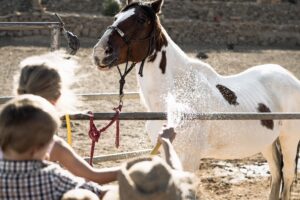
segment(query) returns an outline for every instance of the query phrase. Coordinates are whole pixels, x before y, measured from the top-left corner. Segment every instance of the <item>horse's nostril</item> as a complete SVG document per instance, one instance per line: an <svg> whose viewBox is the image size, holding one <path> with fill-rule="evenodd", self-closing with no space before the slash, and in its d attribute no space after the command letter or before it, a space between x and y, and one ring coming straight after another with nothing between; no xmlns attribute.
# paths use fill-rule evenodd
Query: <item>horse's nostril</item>
<svg viewBox="0 0 300 200"><path fill-rule="evenodd" d="M98 66L100 62L100 59L99 58L95 56L94 59L95 62Z"/></svg>
<svg viewBox="0 0 300 200"><path fill-rule="evenodd" d="M105 54L112 54L113 50L110 46L107 46L105 49Z"/></svg>

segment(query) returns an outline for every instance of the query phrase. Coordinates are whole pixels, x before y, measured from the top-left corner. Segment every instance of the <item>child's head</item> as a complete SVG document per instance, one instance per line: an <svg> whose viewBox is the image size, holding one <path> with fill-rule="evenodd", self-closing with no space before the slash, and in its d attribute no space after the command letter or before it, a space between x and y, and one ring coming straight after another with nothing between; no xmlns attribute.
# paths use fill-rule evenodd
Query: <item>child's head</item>
<svg viewBox="0 0 300 200"><path fill-rule="evenodd" d="M72 110L75 104L76 99L70 88L74 81L74 76L75 70L78 65L76 61L72 58L66 59L64 54L60 52L54 52L52 53L48 53L44 55L38 56L33 56L25 59L21 62L20 67L21 68L20 72L16 77L15 91L16 91L18 95L23 94L32 94L44 97L53 104L55 104L59 111L64 113L68 112Z"/></svg>
<svg viewBox="0 0 300 200"><path fill-rule="evenodd" d="M21 68L20 78L19 79L17 93L20 94L31 94L38 95L46 99L51 102L56 102L60 96L61 88L61 79L59 74L57 70L49 66L48 64L44 63L36 64L32 63L32 65L25 65L25 66Z"/></svg>
<svg viewBox="0 0 300 200"><path fill-rule="evenodd" d="M52 141L54 133L57 131L60 122L59 117L53 105L43 98L38 96L32 95L20 95L3 105L0 114L0 146L5 155L6 150L10 150L16 153L21 154L27 152L32 149L40 149L44 148Z"/></svg>

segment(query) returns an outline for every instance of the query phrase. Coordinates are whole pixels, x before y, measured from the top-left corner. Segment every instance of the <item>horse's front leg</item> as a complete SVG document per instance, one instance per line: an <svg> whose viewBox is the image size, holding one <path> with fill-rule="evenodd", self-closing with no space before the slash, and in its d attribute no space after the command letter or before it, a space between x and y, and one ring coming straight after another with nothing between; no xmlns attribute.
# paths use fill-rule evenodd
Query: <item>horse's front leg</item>
<svg viewBox="0 0 300 200"><path fill-rule="evenodd" d="M279 195L282 177L282 172L281 174L282 166L282 158L280 150L278 146L277 147L278 139L271 144L273 145L268 146L262 153L266 159L268 163L270 172L271 174L271 191L269 196L269 200L279 200Z"/></svg>

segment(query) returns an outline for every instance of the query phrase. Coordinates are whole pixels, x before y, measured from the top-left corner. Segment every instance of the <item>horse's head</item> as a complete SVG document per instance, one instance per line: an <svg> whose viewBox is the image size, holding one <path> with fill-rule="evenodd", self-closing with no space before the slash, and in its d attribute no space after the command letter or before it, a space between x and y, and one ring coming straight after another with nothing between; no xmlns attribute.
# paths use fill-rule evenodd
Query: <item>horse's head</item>
<svg viewBox="0 0 300 200"><path fill-rule="evenodd" d="M107 69L129 61L136 63L145 60L157 47L157 38L161 33L160 24L157 15L160 11L163 1L164 0L155 0L154 2L142 3L127 1L127 5L115 16L115 20L111 26L109 26L94 48L93 57L95 63L99 69Z"/></svg>

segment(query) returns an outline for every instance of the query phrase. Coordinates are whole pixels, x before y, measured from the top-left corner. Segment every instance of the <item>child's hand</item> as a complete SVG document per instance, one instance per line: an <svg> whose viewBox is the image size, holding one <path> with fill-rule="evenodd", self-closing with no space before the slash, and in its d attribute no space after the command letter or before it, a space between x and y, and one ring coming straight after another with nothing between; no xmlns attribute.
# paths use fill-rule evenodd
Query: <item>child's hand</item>
<svg viewBox="0 0 300 200"><path fill-rule="evenodd" d="M162 141L166 139L170 140L171 143L175 138L176 134L173 127L166 127L165 124L162 130L159 134L158 137L158 141L160 142L164 142Z"/></svg>

